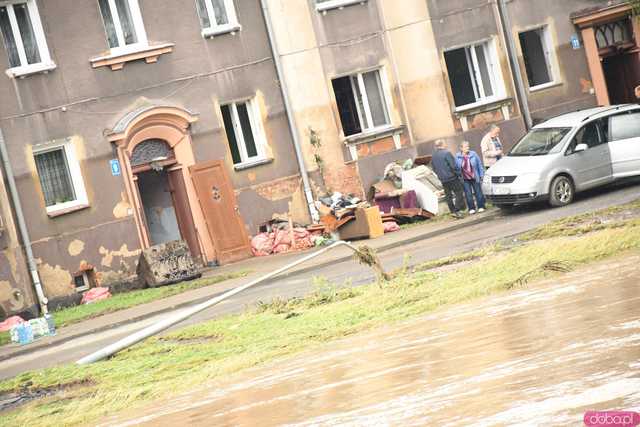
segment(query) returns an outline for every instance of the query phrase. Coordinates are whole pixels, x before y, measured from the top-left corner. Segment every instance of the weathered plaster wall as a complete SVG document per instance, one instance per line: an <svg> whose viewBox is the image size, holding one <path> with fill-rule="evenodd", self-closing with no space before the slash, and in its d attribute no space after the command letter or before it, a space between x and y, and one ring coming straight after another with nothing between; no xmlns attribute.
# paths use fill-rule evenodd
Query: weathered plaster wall
<svg viewBox="0 0 640 427"><path fill-rule="evenodd" d="M529 104L534 118L539 120L566 112L597 105L584 48L574 50L571 46L571 37L580 33L571 21L570 15L574 12L595 6L603 6L602 1L584 0L572 0L564 1L542 0L537 2L515 1L508 3L509 12L513 23L513 32L519 57L520 70L528 91L528 85L522 52L518 36L520 32L540 27L546 25L549 30L555 60L553 65L556 76L557 85L540 91L528 92Z"/></svg>
<svg viewBox="0 0 640 427"><path fill-rule="evenodd" d="M194 154L197 162L224 158L234 187L241 190L238 198L245 221L252 232L274 212L295 211L300 218L300 195L297 189L272 200L249 189L285 177L296 175L298 171L259 1L235 2L242 31L209 39L202 39L195 5L192 0L175 0L169 1L139 0L147 34L150 42L175 42L174 52L160 56L156 64L147 64L143 61L126 63L122 71L91 67L89 59L106 52L107 44L97 2L69 2L65 0L38 1L39 9L51 54L57 68L49 73L12 80L0 74L0 124L4 131L26 215L47 293L56 296L71 292L71 277L85 263L94 267L99 274L133 268L140 248L131 203L127 198L122 177L111 176L109 163L116 155L104 135L123 116L138 106L150 103L174 105L196 113L200 118L191 128ZM90 208L54 218L47 217L32 154L33 145L68 137L73 138L89 200ZM220 104L257 96L272 163L241 171L234 170L219 110ZM5 52L0 47L0 71L8 68Z"/></svg>
<svg viewBox="0 0 640 427"><path fill-rule="evenodd" d="M397 69L400 86L405 98L406 107L414 140L417 143L448 135L454 132L447 92L440 65L439 57L428 8L425 0L405 0L400 8L396 1L381 0L382 13L391 51L390 55Z"/></svg>

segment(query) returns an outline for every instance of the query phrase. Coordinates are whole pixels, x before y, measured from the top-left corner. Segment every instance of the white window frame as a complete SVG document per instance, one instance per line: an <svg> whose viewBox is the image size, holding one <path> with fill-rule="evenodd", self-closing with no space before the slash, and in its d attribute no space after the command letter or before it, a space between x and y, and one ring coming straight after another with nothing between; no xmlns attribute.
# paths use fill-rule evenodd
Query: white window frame
<svg viewBox="0 0 640 427"><path fill-rule="evenodd" d="M445 52L461 49L465 49L465 54L467 58L467 63L472 80L472 85L476 99L475 102L455 107L454 111L459 112L469 110L481 106L501 101L506 99L503 75L499 62L495 46L494 39L485 39L469 44L446 49ZM493 91L493 95L486 97L475 47L482 46L487 64L487 68ZM451 80L448 84L452 85Z"/></svg>
<svg viewBox="0 0 640 427"><path fill-rule="evenodd" d="M390 111L390 101L389 92L386 83L386 74L384 68L373 68L356 73L347 75L342 77L349 77L358 115L358 118L360 122L361 132L353 135L345 136L348 139L362 135L376 133L380 131L389 129L392 125ZM364 81L363 75L372 72L377 72L380 83L380 95L383 102L384 112L387 123L383 125L373 126L373 118ZM362 96L364 111L361 111L361 107L358 101L358 97L354 83L356 83ZM363 115L368 125L367 127L364 126Z"/></svg>
<svg viewBox="0 0 640 427"><path fill-rule="evenodd" d="M134 27L138 41L132 44L126 45L123 29L117 9L115 0L107 0L110 12L114 25L118 42L118 47L111 47L110 51L112 55L119 55L138 51L148 47L148 40L138 1L139 0L126 0L129 6ZM108 44L108 39L107 26L98 3L98 5L105 32L105 36Z"/></svg>
<svg viewBox="0 0 640 427"><path fill-rule="evenodd" d="M203 0L207 11L210 27L206 28L203 28L201 33L203 37L208 37L237 31L241 29L241 25L239 24L235 7L234 0L224 0L224 5L227 16L228 23L223 25L218 25L216 19L212 2L212 0Z"/></svg>
<svg viewBox="0 0 640 427"><path fill-rule="evenodd" d="M84 182L73 142L69 138L62 141L54 141L34 147L32 151L35 164L35 156L41 154L62 149L66 157L68 169L76 199L72 201L61 203L46 207L46 211L48 215L54 214L80 207L88 206L88 199ZM36 172L39 172L36 166Z"/></svg>
<svg viewBox="0 0 640 427"><path fill-rule="evenodd" d="M242 169L267 160L266 153L266 137L261 122L258 108L254 98L249 98L227 103L222 105L230 108L232 122L235 134L236 141L242 162L233 164L235 169ZM237 104L246 103L250 124L256 146L257 156L249 157L239 116L237 109Z"/></svg>
<svg viewBox="0 0 640 427"><path fill-rule="evenodd" d="M542 34L541 40L546 63L550 77L550 82L545 83L534 86L529 86L529 91L533 92L545 89L559 84L557 77L558 73L556 71L556 61L555 52L551 49L552 43L551 37L548 25L542 25L524 31L520 31L518 35L529 32L541 30ZM521 44L520 46L524 60L524 50Z"/></svg>
<svg viewBox="0 0 640 427"><path fill-rule="evenodd" d="M367 2L367 0L330 0L323 2L318 2L314 0L317 11L321 12L325 12L328 10L339 8L340 9L344 8L344 7L356 4L363 4Z"/></svg>
<svg viewBox="0 0 640 427"><path fill-rule="evenodd" d="M25 76L31 74L50 71L56 68L56 64L52 61L40 17L37 5L35 0L8 0L4 1L0 1L0 6L7 7L7 10L13 35L21 64L20 66L10 68L5 72L10 78ZM26 2L29 15L33 29L40 57L40 63L28 64L26 54L14 11L12 6Z"/></svg>

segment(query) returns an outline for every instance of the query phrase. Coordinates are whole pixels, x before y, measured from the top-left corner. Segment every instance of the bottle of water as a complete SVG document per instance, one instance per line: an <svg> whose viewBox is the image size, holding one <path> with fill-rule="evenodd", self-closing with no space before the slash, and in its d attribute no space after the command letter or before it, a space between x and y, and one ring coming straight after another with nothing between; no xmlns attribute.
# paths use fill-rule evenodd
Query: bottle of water
<svg viewBox="0 0 640 427"><path fill-rule="evenodd" d="M52 315L48 313L43 317L46 319L48 325L49 331L49 335L52 336L56 335L56 329L54 320Z"/></svg>
<svg viewBox="0 0 640 427"><path fill-rule="evenodd" d="M32 327L31 326L28 322L23 322L19 327L18 332L19 342L21 345L25 345L30 343L34 340Z"/></svg>

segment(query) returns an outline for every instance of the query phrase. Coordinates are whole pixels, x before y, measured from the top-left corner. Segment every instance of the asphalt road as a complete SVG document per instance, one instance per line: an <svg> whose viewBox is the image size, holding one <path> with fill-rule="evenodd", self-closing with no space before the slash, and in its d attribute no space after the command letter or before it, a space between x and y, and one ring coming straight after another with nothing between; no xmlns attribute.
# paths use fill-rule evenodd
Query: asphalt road
<svg viewBox="0 0 640 427"><path fill-rule="evenodd" d="M581 194L572 205L552 210L545 204L521 207L487 222L385 251L379 255L386 270L390 271L406 264L408 259L410 265L440 258L466 251L525 232L531 229L561 218L626 203L640 198L640 180L635 179ZM177 325L174 329L201 322L227 314L240 312L260 301L268 301L276 297L288 298L305 295L313 290L313 277L321 276L338 285L356 286L369 283L375 278L370 269L350 261L346 261L299 274L272 280L242 293ZM165 314L103 332L69 341L53 347L43 349L2 362L0 369L0 379L10 378L26 371L72 362L158 320Z"/></svg>

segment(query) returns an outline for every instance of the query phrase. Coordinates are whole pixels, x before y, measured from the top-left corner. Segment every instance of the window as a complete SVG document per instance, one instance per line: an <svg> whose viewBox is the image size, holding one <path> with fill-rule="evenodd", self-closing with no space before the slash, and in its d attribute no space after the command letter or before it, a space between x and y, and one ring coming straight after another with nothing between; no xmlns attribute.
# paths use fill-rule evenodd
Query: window
<svg viewBox="0 0 640 427"><path fill-rule="evenodd" d="M146 46L148 43L139 7L138 0L98 0L106 32L109 47L113 50L117 51L130 49L139 46Z"/></svg>
<svg viewBox="0 0 640 427"><path fill-rule="evenodd" d="M640 112L636 111L629 113L612 116L610 124L611 136L610 140L613 141L624 140L634 138L640 138Z"/></svg>
<svg viewBox="0 0 640 427"><path fill-rule="evenodd" d="M48 145L44 148L34 151L34 157L40 183L47 211L50 214L78 207L85 207L88 203L84 185L73 145L69 141L62 144Z"/></svg>
<svg viewBox="0 0 640 427"><path fill-rule="evenodd" d="M56 67L51 60L35 0L13 1L6 2L0 1L0 28L10 68L7 72L11 77L49 70Z"/></svg>
<svg viewBox="0 0 640 427"><path fill-rule="evenodd" d="M368 0L315 0L317 11L325 11L331 9L340 8L351 5L360 3L361 4L365 3Z"/></svg>
<svg viewBox="0 0 640 427"><path fill-rule="evenodd" d="M461 107L490 102L502 95L502 87L497 84L501 81L501 74L495 59L495 54L489 41L462 48L446 51L444 55L454 100L456 107Z"/></svg>
<svg viewBox="0 0 640 427"><path fill-rule="evenodd" d="M74 283L76 292L83 292L95 287L97 283L95 270L92 268L76 273L73 278Z"/></svg>
<svg viewBox="0 0 640 427"><path fill-rule="evenodd" d="M251 164L265 159L264 148L264 135L255 110L254 102L250 101L232 103L221 106L223 120L234 165Z"/></svg>
<svg viewBox="0 0 640 427"><path fill-rule="evenodd" d="M593 148L607 142L607 136L606 134L608 123L607 119L600 119L589 123L579 129L569 147L567 153L570 154L574 152L576 146L582 144L586 144L589 148Z"/></svg>
<svg viewBox="0 0 640 427"><path fill-rule="evenodd" d="M552 64L551 43L549 39L547 26L537 29L520 33L519 36L526 72L530 88L533 89L546 84L553 83L554 79Z"/></svg>
<svg viewBox="0 0 640 427"><path fill-rule="evenodd" d="M390 125L386 99L379 70L372 71L334 79L332 82L343 130L346 137Z"/></svg>
<svg viewBox="0 0 640 427"><path fill-rule="evenodd" d="M196 0L196 3L203 36L207 36L234 31L240 28L237 18L233 0Z"/></svg>

